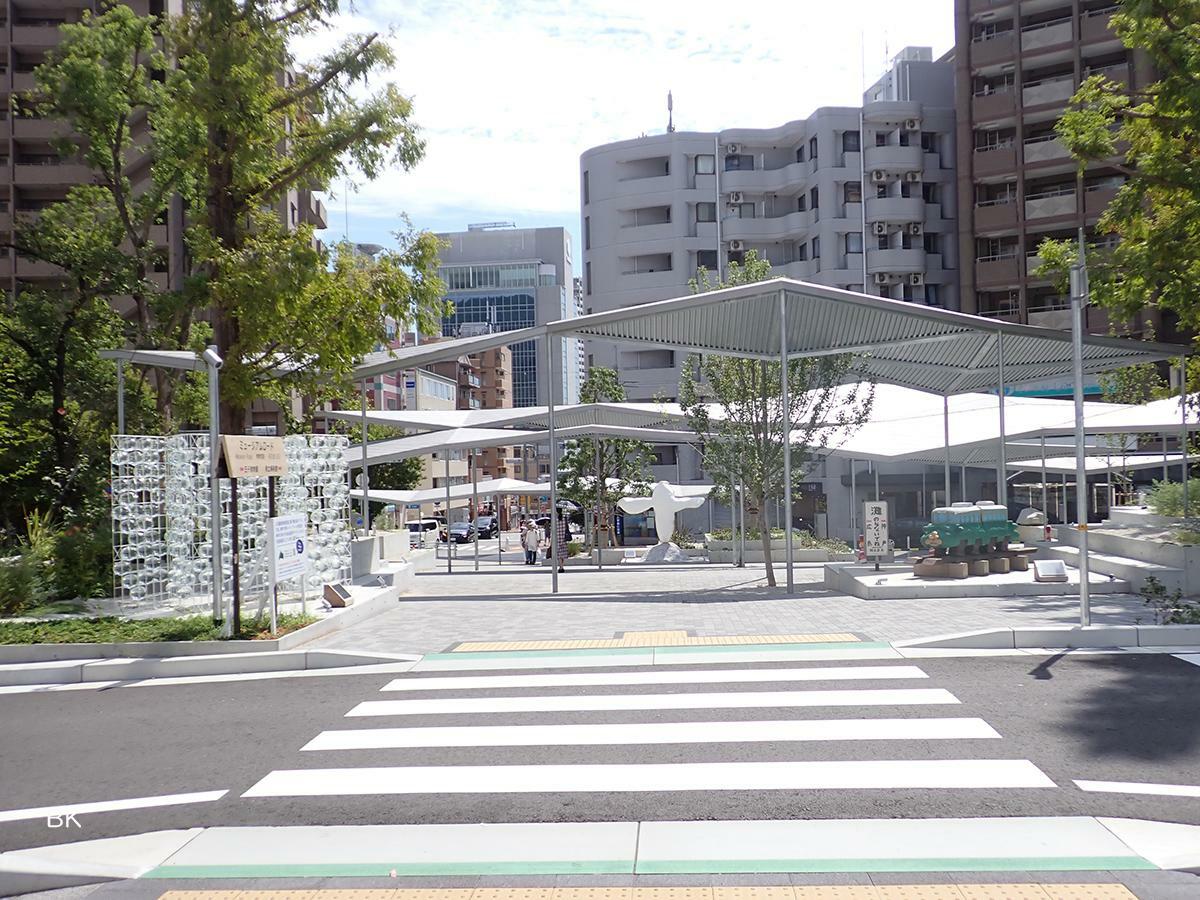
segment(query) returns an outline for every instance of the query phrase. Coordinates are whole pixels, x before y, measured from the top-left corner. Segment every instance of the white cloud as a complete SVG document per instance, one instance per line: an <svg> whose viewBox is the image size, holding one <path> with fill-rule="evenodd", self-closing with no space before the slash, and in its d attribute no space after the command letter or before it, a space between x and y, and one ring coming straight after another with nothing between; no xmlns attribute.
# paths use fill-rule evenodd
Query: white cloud
<svg viewBox="0 0 1200 900"><path fill-rule="evenodd" d="M930 45L938 55L953 45L952 0L838 0L763 0L742 4L699 0L360 0L337 22L339 32L387 31L398 62L389 78L414 99L414 115L427 141L426 158L411 172L392 171L348 197L331 200L331 235L343 233L343 205L348 198L351 236L357 240L381 240L398 225L399 212L408 212L417 227L454 230L474 221L511 220L523 226L561 225L579 233L578 159L588 147L665 130L667 89L674 91L676 126L680 131L772 126L806 116L818 106L857 105L863 88L883 71L887 58L907 45Z"/></svg>

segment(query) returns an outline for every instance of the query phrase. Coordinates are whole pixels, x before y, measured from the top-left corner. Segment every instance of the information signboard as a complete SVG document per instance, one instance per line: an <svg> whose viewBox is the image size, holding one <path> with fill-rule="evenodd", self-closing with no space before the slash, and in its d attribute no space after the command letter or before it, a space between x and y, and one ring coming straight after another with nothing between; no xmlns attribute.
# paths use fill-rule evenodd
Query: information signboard
<svg viewBox="0 0 1200 900"><path fill-rule="evenodd" d="M888 506L886 501L869 501L864 504L864 553L869 558L886 556L890 551Z"/></svg>
<svg viewBox="0 0 1200 900"><path fill-rule="evenodd" d="M274 477L287 474L288 468L282 438L244 435L223 435L222 442L228 477L233 478L258 477Z"/></svg>
<svg viewBox="0 0 1200 900"><path fill-rule="evenodd" d="M269 520L268 539L271 581L275 584L304 574L308 567L306 516L302 514L273 517Z"/></svg>

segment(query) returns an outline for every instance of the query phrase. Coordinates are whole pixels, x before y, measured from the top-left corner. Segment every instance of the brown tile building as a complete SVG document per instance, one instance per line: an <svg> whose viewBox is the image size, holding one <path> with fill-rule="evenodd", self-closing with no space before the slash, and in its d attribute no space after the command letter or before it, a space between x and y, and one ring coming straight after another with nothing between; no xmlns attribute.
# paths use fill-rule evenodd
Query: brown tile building
<svg viewBox="0 0 1200 900"><path fill-rule="evenodd" d="M1107 0L955 0L957 141L960 295L964 312L1053 327L1069 327L1069 300L1046 279L1032 274L1040 262L1035 253L1043 238L1075 238L1081 225L1091 239L1096 222L1124 180L1111 163L1089 164L1083 174L1054 133L1054 126L1083 79L1099 73L1137 87L1151 81L1150 69L1123 46L1109 26L1116 4ZM1107 331L1109 322L1099 309L1090 309L1088 330Z"/></svg>
<svg viewBox="0 0 1200 900"><path fill-rule="evenodd" d="M459 357L457 360L436 363L427 367L429 371L455 381L457 385L456 408L461 410L513 408L512 351L508 346ZM475 455L479 478L520 478L522 470L519 447L501 446L482 449ZM445 338L435 338L422 341L429 344Z"/></svg>

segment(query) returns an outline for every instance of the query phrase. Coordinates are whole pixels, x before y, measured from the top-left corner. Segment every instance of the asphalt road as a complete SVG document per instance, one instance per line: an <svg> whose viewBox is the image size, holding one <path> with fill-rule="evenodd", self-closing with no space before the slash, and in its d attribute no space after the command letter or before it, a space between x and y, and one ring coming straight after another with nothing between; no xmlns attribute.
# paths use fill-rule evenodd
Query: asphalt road
<svg viewBox="0 0 1200 900"><path fill-rule="evenodd" d="M43 820L0 823L0 850L166 829L210 825L341 824L689 819L1083 815L1118 816L1200 824L1200 804L1193 798L1084 793L1071 779L1200 784L1200 668L1165 654L1076 656L908 660L930 676L919 681L806 682L787 686L798 690L945 688L962 702L953 706L764 708L344 718L360 701L465 696L713 691L709 684L379 694L392 675L339 676L0 696L0 810L224 789L230 792L218 802L81 815L79 830L48 829ZM642 793L482 794L242 798L242 794L275 769L396 766L846 760L863 759L1029 759L1059 786L1039 789L810 790L646 792ZM1002 740L880 741L555 747L404 749L299 752L322 730L437 725L711 721L944 716L981 717L1000 733ZM780 690L779 684L720 684L720 691ZM892 665L891 661L813 665Z"/></svg>

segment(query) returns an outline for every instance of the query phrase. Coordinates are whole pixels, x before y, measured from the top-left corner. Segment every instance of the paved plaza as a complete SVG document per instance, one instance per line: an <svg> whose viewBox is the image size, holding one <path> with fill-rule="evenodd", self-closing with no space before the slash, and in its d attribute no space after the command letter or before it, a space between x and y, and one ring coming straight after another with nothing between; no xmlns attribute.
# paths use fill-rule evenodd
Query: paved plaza
<svg viewBox="0 0 1200 900"><path fill-rule="evenodd" d="M461 641L500 641L609 638L622 631L688 630L700 636L850 632L871 640L901 640L984 628L1077 624L1079 599L1073 596L884 600L864 600L827 591L822 587L822 564L797 565L794 591L767 587L763 565L748 565L744 568L703 564L657 567L626 565L604 568L570 568L560 578L560 593L552 595L548 570L483 561L477 574L469 557L456 562L453 574L431 569L417 573L412 591L402 596L398 607L314 642L314 647L385 652L437 652ZM1092 603L1093 624L1152 624L1153 616L1137 595L1093 594ZM783 581L783 569L776 567L776 578Z"/></svg>

